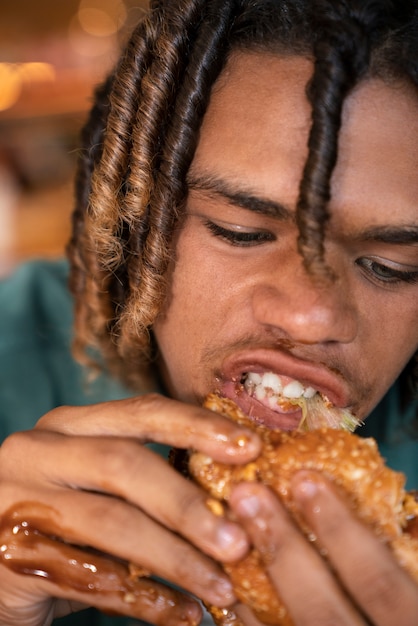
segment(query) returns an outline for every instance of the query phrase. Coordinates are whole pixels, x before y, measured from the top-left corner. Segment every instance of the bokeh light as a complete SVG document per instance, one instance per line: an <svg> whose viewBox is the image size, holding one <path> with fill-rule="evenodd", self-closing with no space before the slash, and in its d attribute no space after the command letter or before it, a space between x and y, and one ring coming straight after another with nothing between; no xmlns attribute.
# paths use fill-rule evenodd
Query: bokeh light
<svg viewBox="0 0 418 626"><path fill-rule="evenodd" d="M25 84L30 83L48 82L55 80L56 76L55 70L51 64L39 62L30 62L28 63L0 63L0 82L1 86L0 95L0 111L4 111L13 106L18 100Z"/></svg>

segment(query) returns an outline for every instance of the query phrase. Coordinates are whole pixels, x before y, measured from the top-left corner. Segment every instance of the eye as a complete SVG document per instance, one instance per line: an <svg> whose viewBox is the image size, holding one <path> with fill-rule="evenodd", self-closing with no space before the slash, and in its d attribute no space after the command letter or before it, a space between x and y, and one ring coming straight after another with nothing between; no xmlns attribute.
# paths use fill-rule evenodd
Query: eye
<svg viewBox="0 0 418 626"><path fill-rule="evenodd" d="M414 284L418 283L418 270L411 271L407 270L402 270L383 263L372 258L361 258L356 260L356 264L362 268L365 273L375 281L386 284L394 284L405 283Z"/></svg>
<svg viewBox="0 0 418 626"><path fill-rule="evenodd" d="M243 228L238 226L234 229L226 228L209 220L205 220L205 225L211 233L214 236L225 241L234 246L246 247L259 245L268 242L274 241L276 238L274 234L268 231L258 230L243 230Z"/></svg>

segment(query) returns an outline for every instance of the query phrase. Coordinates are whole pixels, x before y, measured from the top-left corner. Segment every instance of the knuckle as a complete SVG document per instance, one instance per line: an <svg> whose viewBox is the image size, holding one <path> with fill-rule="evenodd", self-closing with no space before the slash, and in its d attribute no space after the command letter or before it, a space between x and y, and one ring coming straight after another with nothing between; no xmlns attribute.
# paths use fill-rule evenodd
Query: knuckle
<svg viewBox="0 0 418 626"><path fill-rule="evenodd" d="M342 622L342 617L340 612L335 610L331 607L321 607L318 611L310 614L310 619L309 624L312 626L341 626Z"/></svg>
<svg viewBox="0 0 418 626"><path fill-rule="evenodd" d="M103 439L100 443L100 448L97 450L98 454L97 463L99 463L103 478L107 482L113 477L124 476L127 480L132 475L140 473L142 465L140 451L141 447L137 442L128 440L119 440L116 442L112 439L107 440Z"/></svg>
<svg viewBox="0 0 418 626"><path fill-rule="evenodd" d="M347 624L347 606L342 599L331 601L330 597L319 594L305 595L305 602L292 607L290 611L294 620L298 624L309 624L309 626L342 626L342 624Z"/></svg>
<svg viewBox="0 0 418 626"><path fill-rule="evenodd" d="M183 585L187 585L188 581L190 581L192 576L189 560L189 558L183 558L186 556L183 554L177 556L181 558L177 558L174 565L174 573L177 579L182 581Z"/></svg>
<svg viewBox="0 0 418 626"><path fill-rule="evenodd" d="M56 424L59 424L64 421L64 417L67 415L69 407L65 406L60 406L53 409L41 417L36 424L34 429L49 429Z"/></svg>
<svg viewBox="0 0 418 626"><path fill-rule="evenodd" d="M176 580L181 581L183 587L192 590L197 585L205 587L213 581L216 568L215 564L207 557L198 556L195 550L190 546L184 544L178 546L175 557L173 560L173 573Z"/></svg>
<svg viewBox="0 0 418 626"><path fill-rule="evenodd" d="M27 432L22 431L13 433L6 438L1 445L1 464L3 469L11 463L12 469L15 467L16 462L22 455L22 449L25 449L28 441L34 436Z"/></svg>
<svg viewBox="0 0 418 626"><path fill-rule="evenodd" d="M132 515L132 511L128 505L124 501L117 498L112 498L111 503L111 514L109 510L109 500L101 497L96 497L89 502L89 510L92 518L101 520L101 529L103 537L111 535L114 530L115 525L123 527L129 527L129 522ZM139 525L141 520L140 516L137 521ZM110 546L105 546L108 551ZM139 527L137 531L141 531Z"/></svg>
<svg viewBox="0 0 418 626"><path fill-rule="evenodd" d="M136 396L129 399L128 401L134 411L139 410L144 411L150 413L157 413L161 411L166 404L167 404L168 400L156 392L152 392L141 396Z"/></svg>
<svg viewBox="0 0 418 626"><path fill-rule="evenodd" d="M197 516L201 516L202 512L207 511L209 516L209 511L204 504L204 495L197 489L186 489L181 495L178 503L180 523L183 526L190 526L191 522L193 525Z"/></svg>
<svg viewBox="0 0 418 626"><path fill-rule="evenodd" d="M198 541L200 545L210 545L214 549L213 541L215 541L221 524L223 523L223 517L218 517L212 513L206 503L207 497L198 490L194 490L183 494L178 502L178 512L175 525L181 532L184 536L195 537Z"/></svg>
<svg viewBox="0 0 418 626"><path fill-rule="evenodd" d="M378 577L372 563L368 568L367 564L363 566L363 573L361 577L361 587L364 606L369 610L375 610L376 608L381 612L390 614L400 609L400 604L402 601L402 595L400 587L400 581L399 572L392 568L380 568Z"/></svg>

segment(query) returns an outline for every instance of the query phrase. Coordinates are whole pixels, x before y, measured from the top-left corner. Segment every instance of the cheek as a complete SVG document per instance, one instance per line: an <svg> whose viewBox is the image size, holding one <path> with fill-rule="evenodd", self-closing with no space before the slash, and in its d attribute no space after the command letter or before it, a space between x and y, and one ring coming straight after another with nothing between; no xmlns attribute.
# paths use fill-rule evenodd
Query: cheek
<svg viewBox="0 0 418 626"><path fill-rule="evenodd" d="M385 309L385 305L383 301L379 307L376 302L376 310L381 313L374 320L373 327L369 328L369 338L374 337L373 346L370 339L362 344L368 347L367 354L367 369L369 377L374 380L374 388L382 388L384 392L400 374L418 349L418 330L411 332L416 326L417 313L415 305L408 308L404 306L401 315L398 307L391 312L387 312L385 319L382 313Z"/></svg>
<svg viewBox="0 0 418 626"><path fill-rule="evenodd" d="M181 319L187 324L187 332L198 341L213 329L221 327L225 324L227 318L242 299L239 295L243 292L238 263L233 263L211 247L211 243L206 233L202 234L198 228L191 226L186 226L178 241L176 263L172 278L172 287L168 315L173 321Z"/></svg>
<svg viewBox="0 0 418 626"><path fill-rule="evenodd" d="M218 268L194 246L180 249L176 266L173 276L172 291L172 298L169 312L173 319L182 318L187 324L188 336L197 335L205 329L203 325L207 320L216 321L216 309L222 296L222 282Z"/></svg>
<svg viewBox="0 0 418 626"><path fill-rule="evenodd" d="M171 287L165 308L154 326L154 333L169 376L177 391L186 389L191 383L195 372L199 367L201 357L213 344L225 318L225 297L229 293L225 281L225 277L205 252L205 247L196 245L196 238L194 241L184 232L180 237L177 247L177 257L171 277Z"/></svg>

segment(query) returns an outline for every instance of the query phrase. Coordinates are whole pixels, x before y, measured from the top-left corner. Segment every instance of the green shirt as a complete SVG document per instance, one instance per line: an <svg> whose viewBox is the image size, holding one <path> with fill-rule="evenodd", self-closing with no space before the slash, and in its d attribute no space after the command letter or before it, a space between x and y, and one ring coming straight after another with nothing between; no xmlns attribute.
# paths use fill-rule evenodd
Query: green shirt
<svg viewBox="0 0 418 626"><path fill-rule="evenodd" d="M12 276L0 283L0 441L13 431L30 429L43 414L55 407L62 405L82 405L125 397L130 394L115 381L103 376L87 387L85 383L85 372L71 357L72 319L72 299L67 287L68 267L66 262L35 261L21 266ZM418 403L409 407L407 413L400 414L399 389L395 385L367 420L366 424L358 433L376 438L382 453L390 466L405 473L408 477L408 488L418 488L418 442L408 435L407 425L416 415ZM93 610L89 610L57 621L61 624L100 626L132 625L141 623L131 619L108 617Z"/></svg>

